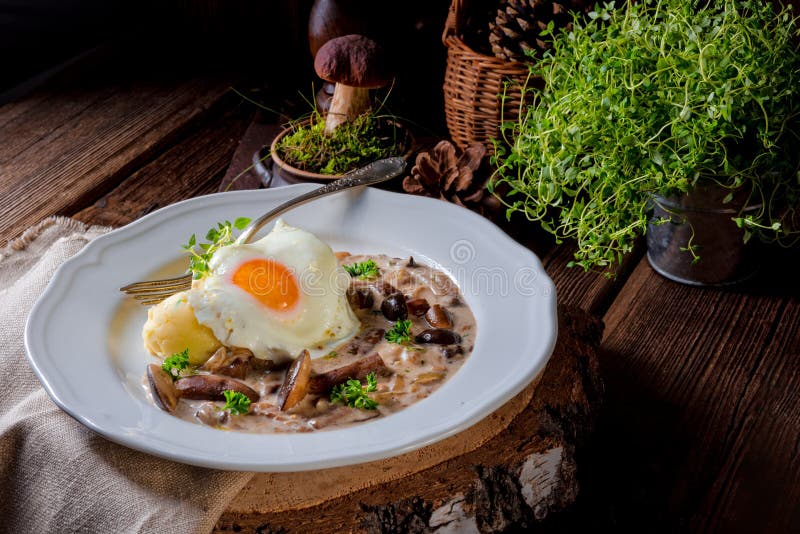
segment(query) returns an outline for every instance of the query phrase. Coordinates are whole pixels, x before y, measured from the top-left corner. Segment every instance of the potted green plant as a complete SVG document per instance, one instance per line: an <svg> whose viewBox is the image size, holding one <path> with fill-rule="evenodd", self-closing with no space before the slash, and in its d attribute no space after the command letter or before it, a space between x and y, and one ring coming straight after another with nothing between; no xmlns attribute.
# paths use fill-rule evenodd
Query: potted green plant
<svg viewBox="0 0 800 534"><path fill-rule="evenodd" d="M578 241L573 264L613 275L613 267L632 249L640 236L647 233L649 262L662 274L687 283L709 285L732 283L747 277L754 268L746 250L756 237L791 241L800 231L794 214L800 198L800 100L797 93L800 80L800 52L796 41L798 26L790 8L776 9L770 1L722 0L715 2L665 0L598 5L586 20L576 17L572 30L555 36L553 49L531 66L531 74L543 78L546 86L516 122L503 126L505 142L497 142L495 184L504 184L508 190L501 198L510 213L521 212L558 238Z"/></svg>
<svg viewBox="0 0 800 534"><path fill-rule="evenodd" d="M396 118L381 111L383 106L374 102L371 91L387 84L391 78L387 72L381 47L374 41L362 35L351 34L327 40L318 50L315 57L315 70L322 79L335 85L328 110L324 114L316 109L308 116L291 122L276 136L271 145L272 172L287 181L323 181L337 179L347 172L379 159L410 154L414 141L410 130Z"/></svg>

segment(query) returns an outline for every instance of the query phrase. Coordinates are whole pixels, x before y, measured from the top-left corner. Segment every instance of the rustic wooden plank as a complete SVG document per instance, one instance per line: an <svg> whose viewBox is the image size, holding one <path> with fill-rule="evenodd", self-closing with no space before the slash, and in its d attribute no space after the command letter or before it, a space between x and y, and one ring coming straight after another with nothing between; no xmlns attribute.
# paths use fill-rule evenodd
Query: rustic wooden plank
<svg viewBox="0 0 800 534"><path fill-rule="evenodd" d="M215 113L193 132L122 182L119 186L90 206L75 214L74 218L90 224L122 226L156 209L184 199L216 191L241 136L249 123L252 113L248 108L237 105L233 99L228 99L228 109L221 113Z"/></svg>
<svg viewBox="0 0 800 534"><path fill-rule="evenodd" d="M793 299L783 309L770 343L763 353L760 363L753 373L747 388L737 403L737 410L726 431L726 454L721 460L723 466L710 491L704 498L693 526L700 530L730 531L745 526L760 526L762 531L781 532L800 532L800 418L800 301Z"/></svg>
<svg viewBox="0 0 800 534"><path fill-rule="evenodd" d="M114 95L116 88L112 86L105 86L83 94L78 94L74 91L56 92L39 96L35 95L0 107L0 119L7 118L1 126L3 133L4 141L0 147L0 163L6 171L11 169L15 158L24 158L25 150L30 150L29 160L36 156L37 145L58 140L64 141L63 137L69 134L73 127L70 122L81 119L81 115ZM5 172L0 179L0 192L14 184L15 175ZM48 151L37 155L42 164L53 161L59 154Z"/></svg>
<svg viewBox="0 0 800 534"><path fill-rule="evenodd" d="M574 259L575 244L565 244L553 248L545 254L542 261L546 270L556 285L558 302L578 307L599 316L604 314L626 282L632 271L644 255L644 248L642 244L624 258L623 263L614 270L615 276L611 278L605 276L605 274L592 271L586 272L580 267L567 267L568 263Z"/></svg>
<svg viewBox="0 0 800 534"><path fill-rule="evenodd" d="M274 138L280 131L281 125L276 122L274 118L267 118L263 112L256 112L252 122L243 135L230 162L227 172L219 184L219 191L250 189L256 189L262 186L261 178L253 169L253 155L264 146L269 146ZM264 160L265 165L269 165L269 160Z"/></svg>
<svg viewBox="0 0 800 534"><path fill-rule="evenodd" d="M21 100L10 102L0 106L0 131L4 131L8 124L13 120L17 119L20 115L31 112L41 105L42 101L51 96L40 92L29 96ZM4 135L4 145L12 136Z"/></svg>
<svg viewBox="0 0 800 534"><path fill-rule="evenodd" d="M40 219L51 214L69 214L94 201L166 147L187 130L228 90L228 84L223 80L201 80L161 82L142 82L114 85L111 90L102 84L92 89L82 89L45 99L25 112L14 115L3 128L4 136L13 140L0 149L0 239L9 240ZM51 113L58 117L53 123Z"/></svg>
<svg viewBox="0 0 800 534"><path fill-rule="evenodd" d="M729 456L734 458L737 439L751 440L760 429L744 431L746 416L740 411L774 336L774 328L784 314L784 300L767 292L694 288L670 282L654 272L644 259L640 261L605 316L607 327L601 353L601 368L606 381L607 399L597 435L584 451L584 492L575 514L601 524L630 527L658 524L666 530L684 529L702 517L701 504L713 494ZM750 472L724 486L733 492L737 486L755 484L770 485L768 474ZM774 485L764 498L782 502L785 496Z"/></svg>
<svg viewBox="0 0 800 534"><path fill-rule="evenodd" d="M726 531L747 529L777 532L800 532L800 436L800 281L796 276L800 250L771 248L764 251L762 272L756 280L743 289L749 294L769 297L780 303L779 318L772 323L772 330L767 337L768 344L758 356L746 388L736 399L736 411L721 437L726 445L720 460L721 469L710 490L699 503L697 513L691 524L693 529Z"/></svg>

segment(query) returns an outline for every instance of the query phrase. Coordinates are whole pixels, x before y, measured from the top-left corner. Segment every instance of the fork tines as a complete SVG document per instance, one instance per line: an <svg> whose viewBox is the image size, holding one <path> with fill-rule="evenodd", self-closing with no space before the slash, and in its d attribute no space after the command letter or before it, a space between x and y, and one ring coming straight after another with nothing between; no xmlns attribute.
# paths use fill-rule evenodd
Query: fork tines
<svg viewBox="0 0 800 534"><path fill-rule="evenodd" d="M178 292L190 289L191 285L191 275L184 275L179 277L159 280L153 280L133 283L120 288L120 291L132 296L135 299L146 305L157 303Z"/></svg>

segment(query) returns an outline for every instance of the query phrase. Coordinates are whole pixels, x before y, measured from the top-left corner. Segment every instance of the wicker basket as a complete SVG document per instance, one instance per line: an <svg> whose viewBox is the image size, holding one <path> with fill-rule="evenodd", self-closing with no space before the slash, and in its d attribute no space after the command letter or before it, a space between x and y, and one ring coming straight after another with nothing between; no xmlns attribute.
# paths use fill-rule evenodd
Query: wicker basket
<svg viewBox="0 0 800 534"><path fill-rule="evenodd" d="M529 67L524 63L504 61L495 57L478 53L465 44L461 31L465 11L464 6L465 0L452 0L443 35L443 42L448 50L444 83L445 111L447 126L453 140L462 149L476 141L484 144L490 153L493 149L492 140L499 138L499 127L502 122L517 120L522 102L522 89L523 85L542 87L541 79L529 79ZM500 98L505 92L505 103Z"/></svg>

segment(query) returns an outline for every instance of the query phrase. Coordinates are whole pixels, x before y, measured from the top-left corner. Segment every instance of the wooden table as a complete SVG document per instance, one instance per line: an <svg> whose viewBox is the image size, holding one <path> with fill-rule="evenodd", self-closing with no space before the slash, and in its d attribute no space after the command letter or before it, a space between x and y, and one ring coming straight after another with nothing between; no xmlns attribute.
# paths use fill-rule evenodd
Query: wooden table
<svg viewBox="0 0 800 534"><path fill-rule="evenodd" d="M667 281L652 270L640 251L630 256L615 281L566 267L572 253L569 246L552 247L537 240L536 250L557 285L559 301L580 307L602 317L606 323L601 359L607 397L596 433L579 453L580 496L572 509L548 519L542 527L549 531L571 531L593 527L640 530L800 531L800 302L797 279L800 268L797 254L769 253L769 264L751 285L727 290L690 288ZM47 86L0 108L0 243L11 239L45 216L60 213L88 223L119 226L179 200L216 191L254 114L254 108L229 90L232 79L175 77L149 81L78 76L50 82ZM530 226L525 235L537 234Z"/></svg>

